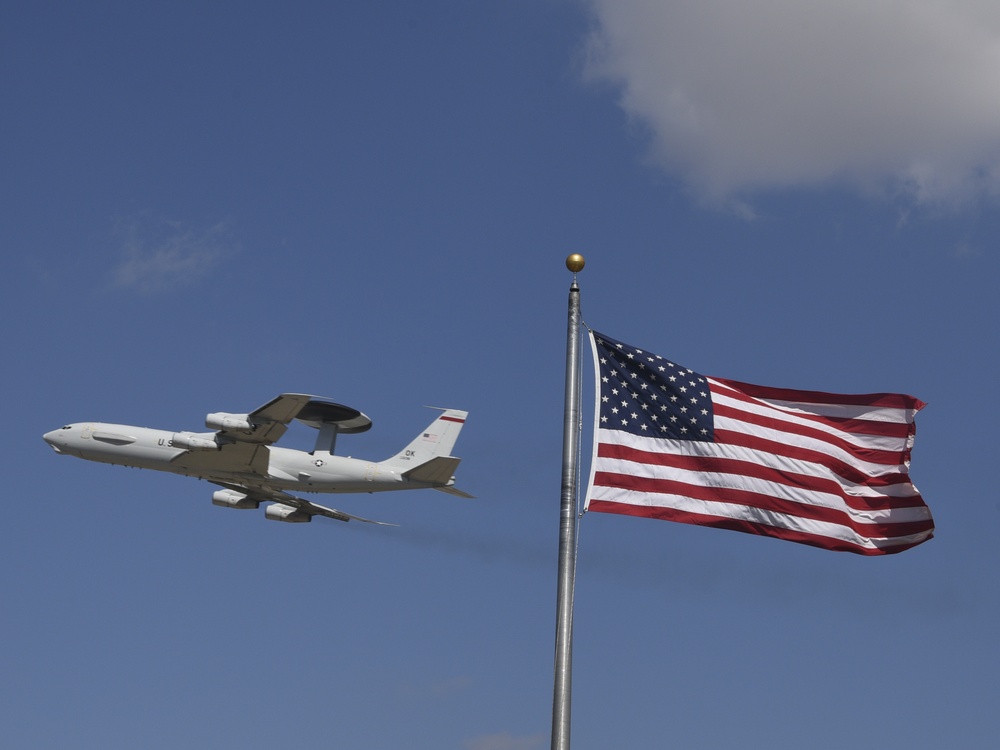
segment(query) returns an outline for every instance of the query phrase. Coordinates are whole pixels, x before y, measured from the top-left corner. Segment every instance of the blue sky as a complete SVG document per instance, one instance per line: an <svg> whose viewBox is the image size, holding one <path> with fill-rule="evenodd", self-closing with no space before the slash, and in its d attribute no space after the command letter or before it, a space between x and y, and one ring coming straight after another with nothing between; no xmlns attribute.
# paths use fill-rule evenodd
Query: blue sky
<svg viewBox="0 0 1000 750"><path fill-rule="evenodd" d="M997 409L987 398L1000 374L996 329L1000 177L999 10L970 0L869 3L744 3L532 0L475 3L435 0L423 3L8 3L0 38L3 353L8 397L0 668L0 735L18 747L317 747L526 750L548 747L551 715L568 252L587 255L580 281L586 323L707 374L772 385L841 392L904 391L924 400L911 474L936 516L937 538L904 554L874 560L718 530L597 514L582 519L576 607L573 747L613 747L993 748L997 733L998 499L988 472L995 459ZM392 530L323 521L292 527L210 505L211 487L196 480L57 458L39 436L67 422L93 420L197 431L207 411L248 411L284 391L316 393L365 411L375 428L339 442L340 452L378 459L393 454L434 418L426 404L471 412L458 446L460 486L478 496L473 502L433 492L335 498L344 511L401 524ZM282 443L308 448L313 434L298 427Z"/></svg>

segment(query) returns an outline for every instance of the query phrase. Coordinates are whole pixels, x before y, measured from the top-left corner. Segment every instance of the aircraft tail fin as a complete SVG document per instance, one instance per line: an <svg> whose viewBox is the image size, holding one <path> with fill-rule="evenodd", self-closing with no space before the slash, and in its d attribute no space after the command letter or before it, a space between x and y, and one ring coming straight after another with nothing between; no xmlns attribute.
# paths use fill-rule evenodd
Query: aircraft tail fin
<svg viewBox="0 0 1000 750"><path fill-rule="evenodd" d="M468 415L465 411L449 409L444 409L440 415L402 450L394 456L381 463L401 471L404 475L417 481L425 481L429 483L446 482L450 480L452 474L460 459L451 457L451 452ZM446 474L443 480L438 479Z"/></svg>

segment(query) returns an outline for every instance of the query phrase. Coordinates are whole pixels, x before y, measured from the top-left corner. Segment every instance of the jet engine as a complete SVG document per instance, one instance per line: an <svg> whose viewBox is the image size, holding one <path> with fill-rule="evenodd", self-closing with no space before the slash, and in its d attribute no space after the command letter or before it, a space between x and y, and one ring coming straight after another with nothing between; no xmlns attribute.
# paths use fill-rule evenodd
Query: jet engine
<svg viewBox="0 0 1000 750"><path fill-rule="evenodd" d="M214 439L205 437L192 432L183 432L179 433L174 433L171 440L172 447L190 450L202 451L215 450L219 450L220 447Z"/></svg>
<svg viewBox="0 0 1000 750"><path fill-rule="evenodd" d="M205 421L206 427L217 430L238 430L248 432L253 432L254 426L249 420L249 414L233 414L221 412L207 414Z"/></svg>
<svg viewBox="0 0 1000 750"><path fill-rule="evenodd" d="M227 489L222 489L213 493L212 498L212 503L217 506L240 509L255 509L259 508L260 501L250 498L246 494Z"/></svg>
<svg viewBox="0 0 1000 750"><path fill-rule="evenodd" d="M278 503L274 503L265 509L265 517L269 520L280 521L288 523L306 523L311 522L312 516L296 508Z"/></svg>

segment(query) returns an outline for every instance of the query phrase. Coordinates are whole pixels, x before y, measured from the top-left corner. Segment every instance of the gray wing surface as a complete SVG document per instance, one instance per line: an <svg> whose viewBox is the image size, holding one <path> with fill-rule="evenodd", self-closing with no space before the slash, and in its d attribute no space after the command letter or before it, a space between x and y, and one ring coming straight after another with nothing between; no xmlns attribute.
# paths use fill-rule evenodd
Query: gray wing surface
<svg viewBox="0 0 1000 750"><path fill-rule="evenodd" d="M268 449L261 444L246 442L236 442L222 445L219 450L210 452L190 451L182 453L172 461L193 470L202 469L205 476L211 476L213 472L243 473L267 476L269 463Z"/></svg>
<svg viewBox="0 0 1000 750"><path fill-rule="evenodd" d="M249 432L238 430L220 430L218 434L227 439L236 442L270 445L277 441L287 430L287 426L314 397L306 394L291 394L282 394L247 415L254 428Z"/></svg>
<svg viewBox="0 0 1000 750"><path fill-rule="evenodd" d="M255 500L262 502L273 502L295 508L312 516L318 515L337 520L347 522L351 520L385 526L397 526L394 524L368 519L323 506L278 490L246 486L234 483L212 482L219 486L242 493Z"/></svg>

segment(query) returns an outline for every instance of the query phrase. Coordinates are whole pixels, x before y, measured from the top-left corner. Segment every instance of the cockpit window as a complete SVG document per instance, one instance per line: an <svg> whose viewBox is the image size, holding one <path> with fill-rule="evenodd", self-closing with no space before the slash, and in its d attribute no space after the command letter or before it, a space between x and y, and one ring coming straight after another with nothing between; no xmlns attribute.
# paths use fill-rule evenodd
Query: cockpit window
<svg viewBox="0 0 1000 750"><path fill-rule="evenodd" d="M68 430L72 428L72 425L67 425L60 428L63 430Z"/></svg>

